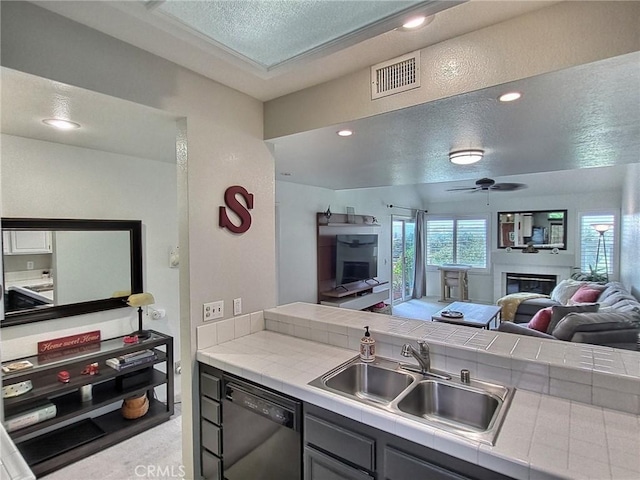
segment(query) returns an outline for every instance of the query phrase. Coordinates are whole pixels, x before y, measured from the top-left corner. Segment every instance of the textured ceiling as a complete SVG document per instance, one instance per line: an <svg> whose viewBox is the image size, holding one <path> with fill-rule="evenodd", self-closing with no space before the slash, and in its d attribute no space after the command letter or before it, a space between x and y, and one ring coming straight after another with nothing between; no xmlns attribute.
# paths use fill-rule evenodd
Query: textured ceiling
<svg viewBox="0 0 640 480"><path fill-rule="evenodd" d="M352 122L344 126L354 130L353 136L344 138L336 135L339 125L296 134L274 140L278 180L336 189L345 189L458 181L457 185L466 185L479 178L621 165L640 161L640 51L627 55L481 90ZM456 166L447 161L450 150L477 148L485 150L485 159L471 166ZM524 94L519 101L505 104L496 99L502 92L518 90Z"/></svg>
<svg viewBox="0 0 640 480"><path fill-rule="evenodd" d="M158 14L143 1L33 1L37 5L143 49L263 101L268 100L334 79L410 52L549 6L558 1L491 1L473 0L459 5L454 1L434 2L430 9L446 9L436 14L433 22L426 27L409 33L390 29L377 36L348 47L323 56L317 56L280 68L268 71L261 67L253 66L228 50L215 45L205 37L185 29L183 25Z"/></svg>
<svg viewBox="0 0 640 480"><path fill-rule="evenodd" d="M176 117L161 111L123 100L2 67L0 71L1 96L2 100L0 131L5 134L99 150L174 163L176 159ZM43 125L42 120L49 117L65 118L81 124L82 128L70 131L62 131Z"/></svg>
<svg viewBox="0 0 640 480"><path fill-rule="evenodd" d="M341 1L307 0L303 2L283 1L230 0L222 1L197 1L168 0L154 3L156 11L167 15L181 23L183 27L195 34L200 34L214 42L214 44L266 69L270 69L301 56L320 51L325 52L330 47L341 49L377 35L379 31L373 28L391 17L393 27L387 27L387 31L402 25L400 19L407 17L408 12L415 11L418 6L424 7L433 2L409 1L361 1L345 0Z"/></svg>

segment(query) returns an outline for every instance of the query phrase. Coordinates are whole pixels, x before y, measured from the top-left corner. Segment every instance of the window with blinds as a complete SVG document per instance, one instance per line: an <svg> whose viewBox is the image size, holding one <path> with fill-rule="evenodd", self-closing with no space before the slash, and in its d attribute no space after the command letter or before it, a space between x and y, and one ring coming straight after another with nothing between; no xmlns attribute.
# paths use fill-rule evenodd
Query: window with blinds
<svg viewBox="0 0 640 480"><path fill-rule="evenodd" d="M426 223L426 259L427 265L438 266L445 264L466 264L476 268L487 268L487 218L449 218L447 219L428 219Z"/></svg>
<svg viewBox="0 0 640 480"><path fill-rule="evenodd" d="M615 216L612 214L582 214L580 220L580 267L582 272L587 273L594 272L611 275L613 271L615 228ZM602 239L598 230L603 231Z"/></svg>

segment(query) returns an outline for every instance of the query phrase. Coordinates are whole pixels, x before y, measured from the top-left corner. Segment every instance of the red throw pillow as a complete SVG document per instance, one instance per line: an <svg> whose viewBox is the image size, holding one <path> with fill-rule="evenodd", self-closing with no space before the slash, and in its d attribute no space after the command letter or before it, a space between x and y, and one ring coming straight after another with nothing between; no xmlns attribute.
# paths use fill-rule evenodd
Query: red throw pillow
<svg viewBox="0 0 640 480"><path fill-rule="evenodd" d="M552 307L547 307L538 311L532 318L528 324L528 328L530 328L541 332L546 333L551 320L552 314Z"/></svg>
<svg viewBox="0 0 640 480"><path fill-rule="evenodd" d="M592 303L596 302L602 292L601 290L591 287L587 285L583 285L573 295L570 300L571 303Z"/></svg>

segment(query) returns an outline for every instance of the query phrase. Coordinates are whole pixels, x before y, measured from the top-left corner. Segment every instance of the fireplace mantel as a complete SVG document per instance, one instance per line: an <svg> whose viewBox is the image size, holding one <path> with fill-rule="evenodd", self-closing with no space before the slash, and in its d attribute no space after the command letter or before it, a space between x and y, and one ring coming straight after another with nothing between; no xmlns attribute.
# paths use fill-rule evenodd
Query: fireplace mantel
<svg viewBox="0 0 640 480"><path fill-rule="evenodd" d="M493 295L496 300L505 295L506 289L506 274L509 273L556 275L558 282L565 279L568 279L573 272L575 257L573 253L563 253L553 254L549 251L540 249L539 253L523 253L519 250L515 250L509 253L502 251L496 251L492 252L492 256L494 287Z"/></svg>

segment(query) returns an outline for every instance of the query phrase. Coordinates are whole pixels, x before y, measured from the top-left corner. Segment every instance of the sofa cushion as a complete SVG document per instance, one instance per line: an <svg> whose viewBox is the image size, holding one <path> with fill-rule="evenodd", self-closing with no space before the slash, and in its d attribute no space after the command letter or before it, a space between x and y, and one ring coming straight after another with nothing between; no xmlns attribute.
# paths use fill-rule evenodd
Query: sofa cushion
<svg viewBox="0 0 640 480"><path fill-rule="evenodd" d="M553 336L530 328L523 324L517 324L510 322L501 323L497 330L501 332L530 336L549 339L556 339Z"/></svg>
<svg viewBox="0 0 640 480"><path fill-rule="evenodd" d="M623 301L629 301L638 302L633 296L628 293L624 292L617 292L610 295L603 300L600 304L604 306L611 306L615 308L617 304Z"/></svg>
<svg viewBox="0 0 640 480"><path fill-rule="evenodd" d="M547 332L548 326L551 320L552 312L552 307L547 307L540 310L532 317L527 326L532 329L545 333Z"/></svg>
<svg viewBox="0 0 640 480"><path fill-rule="evenodd" d="M559 322L567 315L570 313L579 313L598 312L599 304L595 304L587 304L567 306L563 305L553 306L552 309L552 314L550 322L547 331L548 334L553 334L554 331Z"/></svg>
<svg viewBox="0 0 640 480"><path fill-rule="evenodd" d="M579 288L587 282L570 279L566 279L558 283L551 293L550 296L551 299L561 304L567 304L568 300L572 297Z"/></svg>
<svg viewBox="0 0 640 480"><path fill-rule="evenodd" d="M602 303L606 298L614 294L618 293L622 293L629 294L626 288L619 282L610 282L605 285L605 288L598 299L598 303Z"/></svg>
<svg viewBox="0 0 640 480"><path fill-rule="evenodd" d="M553 332L553 336L561 340L570 341L576 332L591 332L621 330L626 330L634 328L631 322L633 315L614 312L605 312L607 313L596 312L588 313L569 313L559 322Z"/></svg>
<svg viewBox="0 0 640 480"><path fill-rule="evenodd" d="M577 291L573 294L568 303L572 304L583 303L594 303L598 299L604 288L596 288L588 284L584 284L579 287Z"/></svg>

